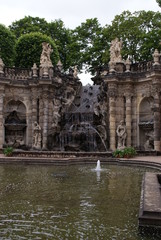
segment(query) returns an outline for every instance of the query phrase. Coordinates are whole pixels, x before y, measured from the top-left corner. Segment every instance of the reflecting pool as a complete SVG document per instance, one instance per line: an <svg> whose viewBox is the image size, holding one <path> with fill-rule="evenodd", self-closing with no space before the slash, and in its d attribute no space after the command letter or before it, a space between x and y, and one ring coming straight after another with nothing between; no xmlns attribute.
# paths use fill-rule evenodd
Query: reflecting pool
<svg viewBox="0 0 161 240"><path fill-rule="evenodd" d="M140 235L138 231L138 218L142 177L145 171L154 171L149 169L107 165L101 166L102 171L97 172L94 165L60 166L4 165L0 165L0 239L9 239L13 240L26 239L37 239L84 240L145 240L160 239L159 236L148 236Z"/></svg>

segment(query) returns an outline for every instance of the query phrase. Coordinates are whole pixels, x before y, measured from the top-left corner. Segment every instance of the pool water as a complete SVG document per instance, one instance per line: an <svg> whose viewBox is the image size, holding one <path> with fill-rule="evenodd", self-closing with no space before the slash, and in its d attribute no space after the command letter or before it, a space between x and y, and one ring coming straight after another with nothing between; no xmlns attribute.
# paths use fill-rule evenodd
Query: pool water
<svg viewBox="0 0 161 240"><path fill-rule="evenodd" d="M149 169L127 167L111 165L101 165L102 171L95 171L95 165L59 166L44 166L22 165L0 165L0 239L10 240L28 239L32 239L77 240L144 240L161 239L161 236L152 234L149 236L140 234L138 230L138 218L142 178L145 171L154 171Z"/></svg>

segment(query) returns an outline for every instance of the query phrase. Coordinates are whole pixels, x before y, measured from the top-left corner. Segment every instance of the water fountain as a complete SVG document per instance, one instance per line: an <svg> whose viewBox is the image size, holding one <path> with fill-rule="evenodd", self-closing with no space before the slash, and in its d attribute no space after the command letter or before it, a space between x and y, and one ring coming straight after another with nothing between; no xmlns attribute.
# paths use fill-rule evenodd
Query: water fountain
<svg viewBox="0 0 161 240"><path fill-rule="evenodd" d="M63 114L61 122L62 124L61 129L57 143L61 151L84 151L88 152L97 151L107 151L107 142L101 134L101 132L106 133L106 128L103 132L101 128L97 129L98 125L103 127L101 124L99 117L95 115L94 110L96 103L98 106L98 97L100 90L98 86L94 86L86 85L88 86L81 87L78 95L73 102L68 110ZM53 148L49 150L54 150Z"/></svg>
<svg viewBox="0 0 161 240"><path fill-rule="evenodd" d="M101 171L100 160L97 161L97 167L96 165L95 171Z"/></svg>

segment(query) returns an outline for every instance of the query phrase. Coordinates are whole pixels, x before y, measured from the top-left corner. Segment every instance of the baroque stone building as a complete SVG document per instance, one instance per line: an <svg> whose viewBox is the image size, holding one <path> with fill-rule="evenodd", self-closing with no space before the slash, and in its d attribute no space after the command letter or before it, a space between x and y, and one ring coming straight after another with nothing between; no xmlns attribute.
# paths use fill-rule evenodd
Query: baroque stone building
<svg viewBox="0 0 161 240"><path fill-rule="evenodd" d="M123 145L128 146L132 146L138 149L145 150L152 150L161 151L161 69L160 54L156 49L153 55L153 61L136 63L131 63L129 59L123 60L121 56L121 51L122 43L117 39L112 41L110 51L110 61L108 65L101 68L93 79L95 85L83 87L77 76L77 68L70 68L68 73L64 73L60 62L54 67L50 59L51 48L49 44L43 43L43 47L39 69L35 63L31 69L26 69L12 68L4 66L2 59L0 59L0 148L11 145L16 148L27 149L65 151L69 150L80 151L101 151L114 150L121 145L118 135L118 127L124 123L126 132Z"/></svg>

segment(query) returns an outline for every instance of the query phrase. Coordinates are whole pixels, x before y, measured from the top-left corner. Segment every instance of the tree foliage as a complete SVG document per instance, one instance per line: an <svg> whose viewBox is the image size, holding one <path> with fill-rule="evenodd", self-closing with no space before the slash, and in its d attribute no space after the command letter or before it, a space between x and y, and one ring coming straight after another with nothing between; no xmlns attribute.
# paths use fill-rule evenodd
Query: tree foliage
<svg viewBox="0 0 161 240"><path fill-rule="evenodd" d="M48 23L45 19L36 17L26 16L24 18L14 22L9 27L12 32L16 35L17 39L21 36L25 34L37 32L44 34L50 37L54 41L57 46L58 52L59 52L59 56L65 70L69 68L73 64L73 60L75 60L70 57L71 46L73 45L72 38L71 30L65 28L63 21L59 19Z"/></svg>
<svg viewBox="0 0 161 240"><path fill-rule="evenodd" d="M32 67L34 63L36 63L38 67L40 64L40 58L42 51L42 43L45 42L49 43L51 46L53 50L53 52L51 55L51 57L52 63L56 65L59 59L59 56L58 51L56 45L53 40L49 37L40 33L31 33L23 35L18 39L16 46L16 56L15 65L18 67Z"/></svg>
<svg viewBox="0 0 161 240"><path fill-rule="evenodd" d="M95 67L101 64L102 64L102 53L104 50L104 44L102 40L103 38L102 28L100 24L99 23L97 18L92 18L94 19L88 19L74 30L73 33L73 37L75 44L76 47L79 52L77 52L77 59L79 67L82 68L83 65L87 66L88 69L92 72L94 71Z"/></svg>
<svg viewBox="0 0 161 240"><path fill-rule="evenodd" d="M6 66L13 66L14 62L15 54L15 47L16 39L14 35L9 29L4 26L5 25L0 24L0 57L1 57L3 61Z"/></svg>
<svg viewBox="0 0 161 240"><path fill-rule="evenodd" d="M87 70L94 74L96 67L107 63L110 59L109 49L112 40L117 37L123 41L122 55L125 60L130 55L132 62L150 60L155 49L161 49L160 41L161 31L161 13L150 11L143 11L131 13L130 11L126 11L119 15L116 15L111 24L103 27L100 25L97 18L88 19L79 26L72 30L65 28L63 21L59 19L48 23L45 19L36 17L36 18L29 16L13 23L10 27L11 31L15 34L18 40L16 47L17 54L16 61L16 66L32 66L33 62L39 63L39 59L42 49L40 46L42 42L41 40L42 34L46 35L43 41L47 38L56 43L60 58L65 70L72 66L77 65L80 71L86 65ZM55 49L55 60L58 53ZM155 0L160 4L161 0ZM40 40L38 40L38 36L40 36ZM56 48L55 43L53 48ZM35 41L33 36L37 39ZM36 49L36 43L38 46Z"/></svg>
<svg viewBox="0 0 161 240"><path fill-rule="evenodd" d="M113 38L117 37L123 41L123 47L122 54L125 59L130 56L132 61L140 61L149 60L152 58L152 54L155 48L160 48L161 25L161 14L158 12L156 13L152 11L147 12L143 11L133 13L126 11L119 15L115 16L114 20L112 21L112 25L108 26L104 31L104 36L105 34L108 39L109 44Z"/></svg>
<svg viewBox="0 0 161 240"><path fill-rule="evenodd" d="M158 2L159 7L161 7L161 0L156 0L157 4Z"/></svg>
<svg viewBox="0 0 161 240"><path fill-rule="evenodd" d="M27 34L33 32L39 32L43 34L46 34L48 28L48 24L46 20L43 18L27 16L24 17L24 18L14 22L9 26L10 30L14 33L17 39L22 35Z"/></svg>
<svg viewBox="0 0 161 240"><path fill-rule="evenodd" d="M73 66L73 59L71 59L70 55L70 51L72 43L72 37L71 30L65 28L64 23L61 19L53 21L52 22L48 24L48 29L46 33L49 36L54 40L57 46L60 58L61 61L65 70L67 70L72 64Z"/></svg>

